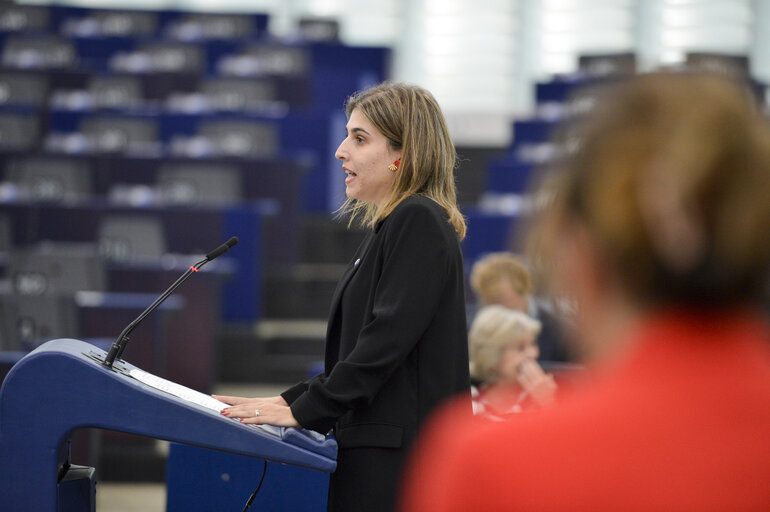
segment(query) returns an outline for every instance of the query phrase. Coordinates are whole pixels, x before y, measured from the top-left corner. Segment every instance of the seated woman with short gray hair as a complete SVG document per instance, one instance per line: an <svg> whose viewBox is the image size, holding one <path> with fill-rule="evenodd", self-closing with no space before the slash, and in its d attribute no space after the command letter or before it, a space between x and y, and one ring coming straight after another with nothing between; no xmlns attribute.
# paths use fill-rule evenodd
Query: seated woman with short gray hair
<svg viewBox="0 0 770 512"><path fill-rule="evenodd" d="M554 401L557 386L552 375L545 372L537 362L539 351L536 339L541 327L541 323L521 312L497 305L483 307L475 317L469 332L470 354L470 370L473 383L473 398L474 414L494 419L504 419L510 415L548 405Z"/></svg>

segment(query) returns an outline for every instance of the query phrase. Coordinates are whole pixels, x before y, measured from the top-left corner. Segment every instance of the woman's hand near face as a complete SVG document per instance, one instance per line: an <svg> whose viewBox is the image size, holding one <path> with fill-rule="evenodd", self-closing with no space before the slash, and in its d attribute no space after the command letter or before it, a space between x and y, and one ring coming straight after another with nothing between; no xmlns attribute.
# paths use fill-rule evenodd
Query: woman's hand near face
<svg viewBox="0 0 770 512"><path fill-rule="evenodd" d="M539 364L533 360L526 360L520 366L520 370L517 377L517 380L524 390L541 406L549 405L555 401L555 395L557 387L553 376L545 372Z"/></svg>
<svg viewBox="0 0 770 512"><path fill-rule="evenodd" d="M225 416L238 419L245 424L266 424L284 427L301 427L294 417L287 402L280 396L257 398L250 398L219 395L211 395L216 399L230 405L230 407L223 408L221 412Z"/></svg>

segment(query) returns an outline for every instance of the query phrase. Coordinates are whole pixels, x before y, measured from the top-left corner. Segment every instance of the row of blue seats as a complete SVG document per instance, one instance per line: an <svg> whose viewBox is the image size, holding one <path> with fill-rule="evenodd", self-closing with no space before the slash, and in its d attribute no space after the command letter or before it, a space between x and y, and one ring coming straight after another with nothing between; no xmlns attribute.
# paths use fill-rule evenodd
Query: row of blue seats
<svg viewBox="0 0 770 512"><path fill-rule="evenodd" d="M51 130L73 135L55 138L52 143L76 151L90 142L78 136L77 118L85 112L92 117L113 112L120 104L101 104L93 99L94 88L104 87L106 79L124 80L124 89L119 85L103 94L115 98L133 87L133 113L122 114L149 117L158 110L173 115L188 112L195 116L239 115L250 94L264 94L264 101L258 98L246 121L256 123L261 115L277 122L279 131L290 135L277 137L280 153L310 155L313 159L304 184L307 211L331 211L339 204L339 186L332 181L338 167L330 157L343 133L339 117L344 99L352 92L385 79L388 75L390 49L378 47L348 47L335 42L275 41L266 37L267 17L263 15L223 15L170 11L133 11L58 7L4 6L0 11L0 44L4 45L5 70L0 70L0 89L5 78L14 73L45 78L43 106L38 95L37 105L10 106L13 95L0 95L0 105L10 119L4 132L22 132L13 128L20 125L44 139ZM72 60L45 70L23 67L24 63L5 58L9 45L42 45L40 34L56 36L58 41L72 45ZM183 63L185 52L202 52L203 69L182 67L177 71L151 73L129 66L121 71L111 68L110 63L118 54L142 51L154 45L166 56L159 60L169 63ZM188 38L180 46L169 33L174 23L212 25L197 38ZM170 121L172 128L163 123L155 127L158 138L165 141L180 133L193 136L183 116ZM219 149L198 139L190 141L176 141L177 155L212 152ZM232 67L230 76L217 75L220 61L238 62L256 59L256 68L246 63L242 74ZM71 27L90 24L95 27L90 34ZM123 138L108 130L108 141L118 142ZM218 91L202 97L199 93L207 88ZM286 112L303 114L298 118L285 117ZM2 138L8 142L20 137L16 135ZM247 87L258 92L243 91Z"/></svg>
<svg viewBox="0 0 770 512"><path fill-rule="evenodd" d="M254 125L243 133L260 129L254 127L263 121L268 121L275 126L279 136L261 131L268 138L276 138L268 145L281 147L271 149L290 154L310 155L314 159L305 184L307 202L305 208L312 211L330 211L338 205L339 195L332 192L334 186L329 177L338 167L333 161L333 152L344 133L344 118L341 108L347 94L385 78L383 65L387 53L383 48L362 49L361 57L368 55L373 56L370 67L345 73L331 67L314 75L310 84L307 78L278 83L277 89L294 96L289 104L304 103L304 107L282 110L277 114L270 112L221 112L217 113L205 112L179 113L156 108L142 109L74 109L3 105L0 130L4 131L4 145L15 149L36 147L51 131L74 135L70 137L60 137L49 142L65 146L59 150L70 148L75 152L89 141L78 137L81 121L100 117L115 120L122 118L146 119L151 135L167 142L174 136L194 137L196 126L217 120L244 121ZM217 148L208 147L199 140L185 141L177 140L177 155L216 152ZM174 83L185 84L194 83L188 74L173 74L155 78L154 84L167 90L175 89ZM76 71L60 71L51 75L62 79L62 83L82 84L83 74ZM125 135L111 136L121 130L120 126L104 131L102 122L95 128L114 143L126 139ZM261 144L254 150L258 152L267 144ZM248 150L245 156L253 156ZM25 139L24 132L31 134Z"/></svg>
<svg viewBox="0 0 770 512"><path fill-rule="evenodd" d="M52 5L19 5L8 2L0 5L0 34L28 33L32 32L60 34L73 37L141 37L164 36L181 40L232 40L257 37L267 34L268 15L256 13L204 13L181 10L157 10L105 9Z"/></svg>
<svg viewBox="0 0 770 512"><path fill-rule="evenodd" d="M122 72L192 72L212 76L223 72L232 76L311 77L326 73L354 75L363 73L374 74L374 79L383 80L387 75L389 49L379 47L349 47L332 38L273 39L267 32L267 16L258 14L224 14L175 11L135 11L48 6L16 6L4 4L0 6L0 45L5 66L19 69L78 70L112 74ZM190 24L194 22L204 26L199 37L174 38L174 31L167 28L175 23ZM111 27L86 33L68 30L67 26L89 20L95 25ZM348 89L335 98L334 106L352 90ZM318 23L335 23L328 20L319 20ZM46 59L46 52L51 52L50 59ZM330 99L317 96L316 100Z"/></svg>
<svg viewBox="0 0 770 512"><path fill-rule="evenodd" d="M27 350L48 339L67 337L86 339L100 345L108 344L190 265L230 236L238 236L241 242L236 249L190 277L162 310L151 317L134 334L128 357L144 368L201 390L210 390L214 380L216 342L224 314L229 315L229 321L250 322L259 314L262 298L259 285L265 267L261 257L265 214L258 203L236 208L117 208L94 201L70 206L39 203L0 203L0 221L9 228L7 250L0 255L0 318L4 324L0 332L0 344L6 350Z"/></svg>
<svg viewBox="0 0 770 512"><path fill-rule="evenodd" d="M121 207L95 200L84 203L69 205L21 202L0 204L0 215L10 219L13 248L34 247L42 242L96 244L99 239L99 230L103 223L109 218L148 219L159 224L167 252L191 258L208 252L232 236L237 236L242 242L228 256L234 265L238 277L227 282L219 295L221 302L213 313L224 320L234 322L252 322L259 318L262 299L261 290L262 274L265 268L264 251L266 223L274 213L272 204L259 202L227 207L170 207L158 206L142 208ZM162 257L157 257L154 264L162 264ZM275 225L273 229L279 231L282 225ZM130 261L126 264L137 264Z"/></svg>
<svg viewBox="0 0 770 512"><path fill-rule="evenodd" d="M593 76L582 72L569 75L558 76L547 82L540 82L535 85L536 116L525 119L517 119L512 122L513 140L502 156L491 160L489 167L487 190L497 193L508 193L521 194L527 192L532 172L537 166L550 162L559 152L554 143L554 139L569 139L570 123L600 100L603 87L623 79L624 74ZM748 88L754 92L755 96L760 103L765 103L767 85L748 76L743 78ZM703 54L693 54L702 59ZM627 60L627 55L621 55L622 59Z"/></svg>
<svg viewBox="0 0 770 512"><path fill-rule="evenodd" d="M538 169L553 162L562 150L556 141L569 141L573 121L599 101L603 87L636 72L635 56L629 54L580 56L580 70L574 74L561 75L535 85L535 115L529 118L512 120L513 140L501 155L490 159L487 164L485 190L478 204L468 212L472 224L476 224L476 229L469 229L469 245L466 249L466 263L470 266L475 258L489 252L521 248L516 236L517 230L526 218L528 195L536 184L534 180ZM767 85L749 76L747 58L740 56L728 56L694 52L687 55L687 65L691 68L717 69L734 75L745 82L761 104L765 102Z"/></svg>
<svg viewBox="0 0 770 512"><path fill-rule="evenodd" d="M302 161L287 158L259 159L226 158L201 160L185 158L135 157L120 155L87 155L71 156L38 154L34 152L1 152L0 157L0 183L4 184L0 198L6 202L43 201L52 206L85 203L95 201L118 208L180 207L185 208L205 207L212 208L243 207L258 201L271 216L280 216L281 226L269 226L264 235L269 246L264 255L267 262L294 262L297 252L299 219L302 209L302 183L307 167Z"/></svg>
<svg viewBox="0 0 770 512"><path fill-rule="evenodd" d="M212 165L226 158L259 168L272 161L287 162L291 166L302 165L306 170L297 186L302 202L286 205L306 211L330 212L339 205L343 192L340 167L334 158L334 151L344 135L345 117L341 110L333 113L313 112L289 114L279 119L260 115L236 114L152 114L128 112L76 112L66 111L29 113L9 112L0 109L0 132L4 137L1 150L8 152L37 152L50 155L50 159L66 157L96 158L113 157L116 163L138 159L159 163L162 159L188 160Z"/></svg>
<svg viewBox="0 0 770 512"><path fill-rule="evenodd" d="M184 316L207 313L228 322L253 322L261 316L261 276L268 261L291 262L296 258L299 214L306 210L328 211L338 206L342 180L335 186L331 175L334 148L345 130L341 106L348 93L386 78L389 50L384 48L350 48L336 43L278 42L265 39L266 17L244 17L259 26L256 30L245 30L237 37L203 36L180 43L168 30L115 32L103 28L143 24L144 14L158 19L159 26L171 27L176 19L189 26L200 21L203 32L211 20L221 29L229 18L181 13L144 13L138 18L101 10L33 9L48 14L47 22L35 24L32 15L25 25L0 5L0 37L4 67L0 72L3 143L11 146L1 153L0 180L38 188L45 195L58 193L53 170L70 185L87 184L79 201L59 203L48 201L27 202L23 196L0 205L0 213L10 218L12 247L34 247L44 240L55 243L94 243L104 220L117 216L159 220L166 251L177 254L204 253L232 235L242 240L230 256L237 279L228 279L220 295L217 290L198 291L201 296L219 298L205 311L185 311ZM207 129L218 123L237 123L230 133L230 151L217 151L216 145L205 146L200 139L217 136ZM173 332L189 336L194 351L206 352L215 333L193 320L198 329L177 329ZM195 110L200 93L220 92L226 102ZM151 285L134 288L142 279L130 279L118 285L112 278L109 291L150 291ZM141 68L146 51L154 51L161 68ZM108 251L114 256L132 251L123 239ZM249 96L256 89L257 109L239 108ZM177 180L167 195L169 175L178 170L188 182ZM189 384L182 374L159 370L161 374ZM244 150L244 134L255 137L253 148ZM107 94L107 102L92 101L94 93ZM216 171L216 189L204 177ZM89 321L86 334L99 336ZM30 125L32 136L26 142L22 135ZM96 29L91 35L82 32L89 24ZM162 197L141 194L149 188ZM3 187L6 200L13 188ZM62 172L76 167L84 172ZM229 188L218 197L218 188ZM117 263L136 266L135 261Z"/></svg>
<svg viewBox="0 0 770 512"><path fill-rule="evenodd" d="M177 12L147 12L133 18L120 12L55 7L22 9L0 4L0 45L3 59L0 74L0 126L3 144L22 139L22 144L0 151L0 190L6 200L27 170L79 168L84 172L60 173L87 189L77 202L31 201L24 197L0 203L0 217L8 219L11 261L44 243L94 245L108 257L108 276L103 295L110 304L118 293L119 314L105 304L95 309L78 305L79 337L113 337L136 313L136 299L129 308L127 294L159 292L171 282L179 265L168 266L169 259L205 253L231 236L238 236L241 242L226 255L226 271L203 271L179 289L181 314L161 314L154 322L166 327L141 333L143 340L129 349L131 359L158 374L200 390L211 389L215 342L220 322L251 323L260 318L262 307L262 277L268 262L290 263L296 259L300 213L309 210L329 211L338 207L345 183L332 154L344 132L343 102L349 93L387 78L390 52L388 48L352 48L334 42L276 41L266 37L267 17L258 15L237 18L251 24L251 30L235 22L231 38L224 33L231 17ZM103 224L117 218L158 222L165 256L138 261L113 258L132 252L131 241L100 237ZM209 126L218 123L238 122L241 135L254 131L262 134L254 151L207 152L200 143ZM174 204L141 196L141 192L165 187L167 176L175 170L197 177L171 194ZM241 194L211 205L215 189L194 190L213 168L219 187L233 177L229 191ZM143 127L120 130L136 121L149 126L147 143L133 153L125 142L137 135L141 143ZM0 256L0 276L15 285L40 283L40 275L21 282ZM201 93L221 92L226 101L195 110ZM32 183L46 194L60 187L54 181ZM49 297L21 296L14 288L11 303L16 309L24 300ZM255 108L241 107L251 92L246 86L257 89ZM33 127L34 139L26 146L20 135L28 125ZM131 30L144 24L148 16L154 19L154 30ZM94 95L107 88L108 101L94 101ZM90 146L86 135L93 135L103 145ZM44 330L53 313L35 327ZM242 136L230 149L243 149Z"/></svg>
<svg viewBox="0 0 770 512"><path fill-rule="evenodd" d="M315 100L310 75L292 76L266 75L258 77L243 77L211 76L197 72L140 73L134 72L101 72L78 69L23 69L4 67L0 69L0 106L31 110L40 109L84 111L124 109L141 110L262 112L304 109L309 108Z"/></svg>
<svg viewBox="0 0 770 512"><path fill-rule="evenodd" d="M389 50L384 47L356 47L333 43L289 43L281 41L263 41L247 43L214 43L196 44L138 40L134 38L97 40L91 39L68 41L54 37L42 38L33 35L1 37L2 65L9 69L28 70L72 70L104 74L184 73L210 77L217 76L258 78L263 77L282 77L287 78L308 77L312 79L320 73L348 74L373 73L383 78L387 72Z"/></svg>

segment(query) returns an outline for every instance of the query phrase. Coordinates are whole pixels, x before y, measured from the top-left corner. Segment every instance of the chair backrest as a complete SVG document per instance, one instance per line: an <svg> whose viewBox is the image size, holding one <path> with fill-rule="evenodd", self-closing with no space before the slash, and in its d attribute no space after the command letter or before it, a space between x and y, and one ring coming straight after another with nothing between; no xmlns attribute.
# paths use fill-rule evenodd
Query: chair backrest
<svg viewBox="0 0 770 512"><path fill-rule="evenodd" d="M73 159L46 157L25 157L12 160L6 170L6 177L8 181L16 185L22 193L33 200L56 201L67 202L87 199L91 196L93 187L91 171L87 162Z"/></svg>
<svg viewBox="0 0 770 512"><path fill-rule="evenodd" d="M42 244L38 247L13 249L9 255L8 274L11 280L13 292L19 295L45 296L71 295L78 291L84 290L105 291L107 279L104 262L93 245L53 244Z"/></svg>
<svg viewBox="0 0 770 512"><path fill-rule="evenodd" d="M339 42L339 34L340 32L339 21L331 18L304 17L300 19L298 23L298 31L303 41L335 43Z"/></svg>
<svg viewBox="0 0 770 512"><path fill-rule="evenodd" d="M16 302L12 298L12 294L0 294L0 351L12 351L21 350L14 330L16 319Z"/></svg>
<svg viewBox="0 0 770 512"><path fill-rule="evenodd" d="M46 6L16 5L11 2L3 2L0 6L0 32L11 33L17 33L31 31L43 31L49 29L50 19L50 9Z"/></svg>
<svg viewBox="0 0 770 512"><path fill-rule="evenodd" d="M10 251L13 245L13 240L10 219L5 215L0 215L0 254L4 254Z"/></svg>
<svg viewBox="0 0 770 512"><path fill-rule="evenodd" d="M0 105L27 106L42 106L47 102L48 94L48 79L45 75L27 73L14 71L4 71L0 73Z"/></svg>
<svg viewBox="0 0 770 512"><path fill-rule="evenodd" d="M94 10L88 17L88 21L94 22L98 28L100 36L117 37L151 37L156 34L158 22L158 17L156 13L149 11L124 11L108 9L106 10Z"/></svg>
<svg viewBox="0 0 770 512"><path fill-rule="evenodd" d="M296 46L265 44L261 43L247 47L243 52L244 55L254 59L257 63L260 74L273 75L282 75L293 76L304 75L310 71L311 58L306 48Z"/></svg>
<svg viewBox="0 0 770 512"><path fill-rule="evenodd" d="M34 149L38 144L40 136L40 130L38 120L36 116L27 114L7 113L0 113L0 150L20 151Z"/></svg>
<svg viewBox="0 0 770 512"><path fill-rule="evenodd" d="M731 55L727 54L712 52L695 51L686 53L685 62L688 68L698 70L728 74L744 79L751 76L751 64L749 56L738 54Z"/></svg>
<svg viewBox="0 0 770 512"><path fill-rule="evenodd" d="M275 125L269 122L222 120L202 121L198 130L199 134L210 140L218 150L225 156L266 158L273 157L278 153L279 147L278 135Z"/></svg>
<svg viewBox="0 0 770 512"><path fill-rule="evenodd" d="M150 144L156 142L158 138L158 128L156 122L151 119L135 118L112 116L98 116L85 119L81 122L80 129L83 134L93 141L96 150L100 152L123 152L134 146L139 146L143 144Z"/></svg>
<svg viewBox="0 0 770 512"><path fill-rule="evenodd" d="M161 167L158 171L157 185L161 201L167 204L184 205L205 205L218 206L237 203L242 199L242 185L238 169L227 165L187 164L168 164Z"/></svg>
<svg viewBox="0 0 770 512"><path fill-rule="evenodd" d="M77 308L74 296L35 296L12 294L0 294L0 350L10 350L23 351L32 350L44 342L59 338L72 338L77 337L79 332Z"/></svg>
<svg viewBox="0 0 770 512"><path fill-rule="evenodd" d="M100 254L107 260L126 262L134 262L146 260L157 261L166 253L166 242L165 233L161 222L157 217L145 216L119 215L115 214L104 218L101 222L98 229L98 245Z"/></svg>
<svg viewBox="0 0 770 512"><path fill-rule="evenodd" d="M578 66L581 72L588 76L595 77L607 77L614 76L616 77L634 75L637 71L637 57L634 53L626 52L621 53L604 54L586 54L578 56Z"/></svg>
<svg viewBox="0 0 770 512"><path fill-rule="evenodd" d="M124 108L139 105L143 99L142 85L140 79L134 76L94 76L89 80L88 89L91 94L96 105L103 108Z"/></svg>
<svg viewBox="0 0 770 512"><path fill-rule="evenodd" d="M200 72L205 70L206 58L205 60L204 48L184 43L170 42L152 42L140 46L139 51L147 55L151 62L150 69L154 71L171 72Z"/></svg>
<svg viewBox="0 0 770 512"><path fill-rule="evenodd" d="M244 109L257 107L261 104L276 101L277 96L275 83L271 80L254 78L245 79L239 78L217 77L205 80L200 86L200 90L209 100L215 109L223 111L240 111Z"/></svg>
<svg viewBox="0 0 770 512"><path fill-rule="evenodd" d="M249 16L230 14L198 13L188 13L168 23L165 28L164 32L169 39L181 41L216 40L239 40L252 38L255 34L255 28Z"/></svg>
<svg viewBox="0 0 770 512"><path fill-rule="evenodd" d="M76 64L77 56L73 43L57 36L41 36L15 35L8 38L3 45L2 60L3 64L7 66L28 69L69 68Z"/></svg>

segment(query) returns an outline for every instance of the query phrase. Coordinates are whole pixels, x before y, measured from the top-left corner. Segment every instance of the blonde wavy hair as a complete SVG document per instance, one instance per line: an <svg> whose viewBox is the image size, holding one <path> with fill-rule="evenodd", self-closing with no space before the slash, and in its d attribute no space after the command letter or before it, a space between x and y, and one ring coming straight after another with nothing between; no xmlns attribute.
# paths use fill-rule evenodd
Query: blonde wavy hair
<svg viewBox="0 0 770 512"><path fill-rule="evenodd" d="M418 86L402 83L385 82L350 96L345 105L347 118L356 109L382 133L394 149L399 149L403 153L391 193L381 209L374 204L348 198L338 212L351 214L350 223L360 216L363 226L373 227L379 221L385 218L405 199L411 196L420 195L430 198L444 208L454 229L461 240L466 234L466 223L457 205L454 171L456 164L456 150L449 134L445 119L437 102L430 92Z"/></svg>

